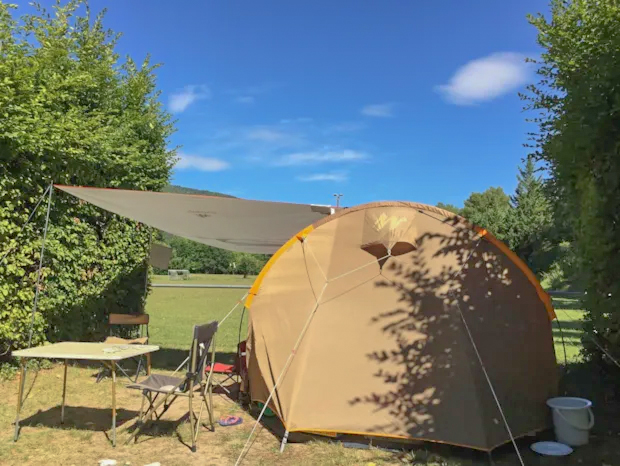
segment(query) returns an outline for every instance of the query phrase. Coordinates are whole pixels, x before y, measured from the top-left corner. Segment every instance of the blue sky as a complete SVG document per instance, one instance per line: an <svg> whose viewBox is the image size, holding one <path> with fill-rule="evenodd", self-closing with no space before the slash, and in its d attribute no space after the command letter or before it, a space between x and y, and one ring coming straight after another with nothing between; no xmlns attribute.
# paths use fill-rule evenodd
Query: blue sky
<svg viewBox="0 0 620 466"><path fill-rule="evenodd" d="M547 1L522 0L510 2L493 0L424 2L409 0L375 2L352 0L298 2L281 0L245 1L188 1L182 2L133 0L129 2L91 2L96 7L108 5L107 26L123 33L118 50L141 61L147 53L164 65L157 71L163 102L176 118L178 128L171 145L181 145L181 159L174 172L174 182L183 186L220 191L246 198L315 203L331 203L335 192L343 193L345 206L378 200L408 200L433 204L439 201L461 205L471 192L498 185L511 192L515 187L517 166L527 152L522 145L533 125L527 123L517 92L535 79L522 57L537 55L536 30L527 23L526 13L547 12Z"/></svg>

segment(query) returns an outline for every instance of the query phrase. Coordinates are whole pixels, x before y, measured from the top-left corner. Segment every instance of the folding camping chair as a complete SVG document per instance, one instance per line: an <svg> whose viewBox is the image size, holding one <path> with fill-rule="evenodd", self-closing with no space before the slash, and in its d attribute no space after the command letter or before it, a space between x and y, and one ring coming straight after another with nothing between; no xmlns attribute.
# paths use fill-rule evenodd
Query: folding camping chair
<svg viewBox="0 0 620 466"><path fill-rule="evenodd" d="M237 383L241 381L239 379L243 377L243 372L246 367L245 357L246 353L246 341L241 341L238 345L234 364L227 364L215 362L213 365L207 365L204 372L213 372L213 374L223 375L225 379L218 381L214 381L214 383L224 390L230 396L230 390L224 386L225 383L236 378Z"/></svg>
<svg viewBox="0 0 620 466"><path fill-rule="evenodd" d="M150 318L148 314L110 314L109 319L110 335L103 341L106 343L123 345L132 344L148 344L149 336L149 332L148 327ZM117 367L131 382L136 382L142 369L149 366L144 361L144 355L137 358L133 358L137 365L136 371L134 375L130 375L129 369L124 368L118 364ZM120 327L138 327L139 336L135 338L125 338L114 335L115 330ZM97 383L101 380L106 372L110 372L107 368L102 368L97 378Z"/></svg>
<svg viewBox="0 0 620 466"><path fill-rule="evenodd" d="M128 385L128 388L142 390L143 395L139 418L136 424L136 429L127 441L128 444L132 439L136 439L141 430L154 418L158 421L180 395L189 399L189 419L192 438L192 452L196 452L196 442L201 423L201 419L203 408L207 408L211 430L214 431L212 392L212 371L205 374L205 368L210 348L210 366L213 367L215 358L215 336L218 326L218 322L214 321L200 326L194 326L192 344L189 352L190 368L184 378L157 374L151 375L140 383ZM200 411L196 417L193 407L193 395L200 396ZM145 401L148 401L149 405L145 413L144 408ZM161 412L157 413L158 409L163 406ZM147 422L143 422L146 417Z"/></svg>

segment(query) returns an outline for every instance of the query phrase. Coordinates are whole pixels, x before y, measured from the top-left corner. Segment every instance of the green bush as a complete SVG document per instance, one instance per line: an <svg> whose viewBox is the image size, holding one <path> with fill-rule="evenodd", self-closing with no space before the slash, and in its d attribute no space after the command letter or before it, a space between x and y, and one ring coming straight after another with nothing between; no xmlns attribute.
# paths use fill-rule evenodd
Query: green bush
<svg viewBox="0 0 620 466"><path fill-rule="evenodd" d="M538 43L544 49L538 64L539 84L530 87L528 108L537 112L538 133L532 135L533 156L545 163L552 177L556 197L566 213L587 295L584 301L587 339L583 341L587 354L599 358L601 352L590 342L593 338L613 353L620 354L620 281L617 276L620 265L620 107L620 61L617 54L620 49L620 4L616 1L581 0L577 1L551 0L551 15L539 15L529 19L538 30Z"/></svg>
<svg viewBox="0 0 620 466"><path fill-rule="evenodd" d="M0 64L0 224L0 258L6 251L13 250L0 266L0 355L7 356L13 350L27 345L46 204L42 204L30 223L18 234L35 204L50 183L159 190L167 183L175 154L168 149L168 139L173 130L169 116L161 107L155 85L154 67L146 60L141 67L129 59L122 63L114 50L118 36L103 28L103 14L91 19L88 7L83 17L75 13L83 2L71 1L64 5L57 5L52 15L41 9L35 14L13 19L11 5L0 4L0 43L3 49ZM55 190L52 200L50 223L45 255L39 310L35 316L33 345L46 340L97 339L103 335L107 313L112 312L136 312L142 309L144 294L144 267L150 231L138 224L99 210Z"/></svg>

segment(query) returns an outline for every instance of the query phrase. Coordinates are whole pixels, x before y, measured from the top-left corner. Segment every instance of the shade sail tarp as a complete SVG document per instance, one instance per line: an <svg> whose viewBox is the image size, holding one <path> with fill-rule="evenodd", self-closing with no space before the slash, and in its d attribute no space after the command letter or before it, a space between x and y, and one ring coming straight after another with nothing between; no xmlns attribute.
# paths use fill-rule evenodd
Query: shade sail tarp
<svg viewBox="0 0 620 466"><path fill-rule="evenodd" d="M312 205L249 200L199 195L85 187L55 185L56 188L108 211L131 219L169 233L211 246L239 252L270 254L275 253L290 237L303 228L330 214L330 207Z"/></svg>

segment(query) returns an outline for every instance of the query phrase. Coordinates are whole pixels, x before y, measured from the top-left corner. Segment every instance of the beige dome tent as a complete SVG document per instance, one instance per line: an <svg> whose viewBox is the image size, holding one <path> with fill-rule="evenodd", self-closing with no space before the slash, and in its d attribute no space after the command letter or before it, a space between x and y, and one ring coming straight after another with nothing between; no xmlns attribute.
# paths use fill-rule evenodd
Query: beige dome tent
<svg viewBox="0 0 620 466"><path fill-rule="evenodd" d="M556 394L557 378L551 323L554 315L550 300L531 272L508 248L488 233L443 210L420 204L390 202L369 204L347 209L321 220L296 235L273 256L256 281L246 302L250 318L247 380L252 400L267 402L289 432L299 431L332 435L338 433L440 442L488 451L510 440L548 427L546 400Z"/></svg>

